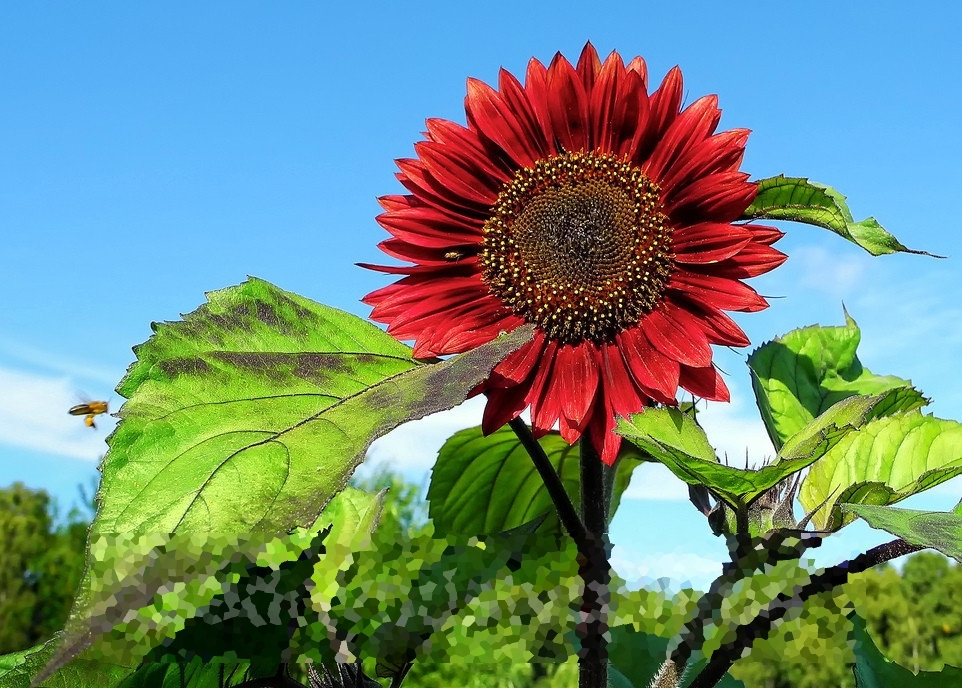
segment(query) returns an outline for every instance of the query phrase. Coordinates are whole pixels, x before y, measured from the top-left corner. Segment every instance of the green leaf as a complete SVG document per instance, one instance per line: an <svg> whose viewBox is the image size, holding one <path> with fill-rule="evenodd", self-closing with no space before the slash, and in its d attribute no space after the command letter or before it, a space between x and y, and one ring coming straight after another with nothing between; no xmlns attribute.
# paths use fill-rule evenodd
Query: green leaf
<svg viewBox="0 0 962 688"><path fill-rule="evenodd" d="M901 394L891 398L887 406L876 408L876 415L889 415L926 405L929 401L911 387L911 382L897 377L875 375L863 367L856 354L861 332L854 320L845 311L846 325L838 327L811 326L794 330L756 349L748 359L757 404L769 435L776 449L780 449L787 440L830 407L845 398L856 395L874 395L897 388L905 388Z"/></svg>
<svg viewBox="0 0 962 688"><path fill-rule="evenodd" d="M73 688L77 686L113 686L134 672L135 668L115 664L101 660L94 655L83 655L36 685L46 688ZM29 688L33 679L42 669L54 652L60 640L59 633L46 643L11 654L0 656L0 688Z"/></svg>
<svg viewBox="0 0 962 688"><path fill-rule="evenodd" d="M86 577L60 645L41 676L62 666L95 641L99 655L123 665L140 663L157 644L164 641L175 653L183 643L171 640L217 599L223 599L226 588L236 587L242 577L250 578L249 570L284 571L287 579L303 572L303 558L318 548L325 534L336 544L353 525L362 530L372 528L380 502L378 497L347 487L332 500L311 527L275 537L268 534L200 534L92 536ZM216 632L205 639L204 652L216 656L228 642L218 645Z"/></svg>
<svg viewBox="0 0 962 688"><path fill-rule="evenodd" d="M610 663L637 688L647 688L666 659L669 640L655 635L637 631L630 624L611 628L611 641L608 647ZM696 662L689 662L680 685L688 686L707 663L704 658ZM718 688L744 688L744 684L729 674L725 675L717 685Z"/></svg>
<svg viewBox="0 0 962 688"><path fill-rule="evenodd" d="M282 532L311 523L330 498L341 489L373 440L403 423L457 405L505 356L529 340L533 330L525 326L487 345L434 365L422 365L411 357L411 350L364 320L250 278L246 283L208 294L209 302L178 322L154 324L155 336L135 349L138 358L117 390L130 400L120 409L121 423L109 441L110 449L102 465L101 507L92 527L97 532Z"/></svg>
<svg viewBox="0 0 962 688"><path fill-rule="evenodd" d="M608 688L635 688L629 679L614 667L614 665L609 664L607 668L607 684Z"/></svg>
<svg viewBox="0 0 962 688"><path fill-rule="evenodd" d="M861 518L874 528L884 530L905 540L911 544L933 548L962 563L962 501L952 512L931 512L861 504L844 504L840 506L843 513L851 513Z"/></svg>
<svg viewBox="0 0 962 688"><path fill-rule="evenodd" d="M812 520L818 530L837 530L855 519L854 513L842 514L841 504L889 505L930 488L962 473L962 425L954 421L938 419L915 411L873 420L860 430L845 437L812 467L800 486L799 500L807 512L824 503Z"/></svg>
<svg viewBox="0 0 962 688"><path fill-rule="evenodd" d="M888 659L878 650L867 631L864 620L853 612L849 617L854 627L856 664L853 668L857 688L955 688L962 684L962 669L946 666L939 672L930 672L924 671L916 674Z"/></svg>
<svg viewBox="0 0 962 688"><path fill-rule="evenodd" d="M792 474L806 468L826 453L848 433L865 423L875 408L890 403L889 394L844 399L810 422L785 444L772 462L756 470L741 469L719 463L703 431L690 416L671 408L653 408L619 421L615 431L668 467L677 477L691 485L704 485L733 509L749 505L766 491Z"/></svg>
<svg viewBox="0 0 962 688"><path fill-rule="evenodd" d="M249 666L246 662L204 663L198 657L190 662L184 663L152 663L143 665L134 673L124 679L116 688L222 688L222 686L236 686L243 682L245 673ZM220 677L223 672L223 684Z"/></svg>
<svg viewBox="0 0 962 688"><path fill-rule="evenodd" d="M551 500L532 461L511 429L505 426L485 438L479 426L457 432L442 445L432 472L428 494L429 512L438 533L477 535L506 531L527 522L544 513L550 514L538 532L560 534L562 530ZM553 466L559 473L568 494L577 509L580 504L580 474L578 445L569 445L557 432L552 431L539 440ZM623 443L616 469L611 505L611 515L615 512L634 470L642 460L642 455L628 443Z"/></svg>
<svg viewBox="0 0 962 688"><path fill-rule="evenodd" d="M924 251L913 250L906 247L890 234L872 217L856 223L842 194L830 187L804 178L779 176L758 181L758 194L741 219L764 219L793 221L818 226L832 231L861 247L874 256L899 252L941 257Z"/></svg>

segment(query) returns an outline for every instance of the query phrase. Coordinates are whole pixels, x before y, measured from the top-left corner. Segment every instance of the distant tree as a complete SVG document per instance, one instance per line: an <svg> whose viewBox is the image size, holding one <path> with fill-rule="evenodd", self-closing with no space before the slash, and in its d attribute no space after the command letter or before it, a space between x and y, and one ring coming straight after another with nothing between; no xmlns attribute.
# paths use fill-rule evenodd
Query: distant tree
<svg viewBox="0 0 962 688"><path fill-rule="evenodd" d="M405 536L410 536L422 528L428 522L427 505L418 486L405 480L401 474L381 463L370 475L363 478L352 478L350 483L353 487L370 492L377 492L386 489L381 516L378 529L383 533L390 532Z"/></svg>
<svg viewBox="0 0 962 688"><path fill-rule="evenodd" d="M85 517L90 508L90 498L81 490L86 511L75 509L69 514L67 522L54 528L57 517L56 505L46 491L27 488L22 482L0 490L0 655L24 649L45 641L64 625L82 576L88 521Z"/></svg>

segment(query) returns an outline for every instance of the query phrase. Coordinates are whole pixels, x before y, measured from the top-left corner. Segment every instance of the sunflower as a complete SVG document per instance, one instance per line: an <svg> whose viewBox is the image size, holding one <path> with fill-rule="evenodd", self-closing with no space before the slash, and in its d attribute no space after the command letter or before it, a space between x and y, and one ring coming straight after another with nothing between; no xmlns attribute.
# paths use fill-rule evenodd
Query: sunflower
<svg viewBox="0 0 962 688"><path fill-rule="evenodd" d="M442 119L427 119L425 139L415 144L416 158L398 160L398 178L408 194L383 196L378 223L391 234L378 248L412 266L362 266L404 277L362 299L396 339L413 340L415 357L463 353L527 322L536 325L533 340L501 362L474 392L487 394L483 431L491 433L530 407L533 432L540 436L556 425L571 444L586 432L604 463L612 464L620 446L614 420L656 403L674 405L679 387L706 400L729 400L729 392L713 364L711 345L746 346L750 340L723 311L759 311L768 302L740 280L767 272L784 262L786 256L770 246L783 235L772 227L735 223L754 199L758 187L739 169L749 131L742 128L715 134L721 115L715 95L704 96L682 109L682 74L676 66L650 95L645 61L639 56L626 65L615 51L602 63L589 43L574 66L558 53L548 67L532 58L523 83L502 68L497 89L469 78L465 103L467 127Z"/></svg>

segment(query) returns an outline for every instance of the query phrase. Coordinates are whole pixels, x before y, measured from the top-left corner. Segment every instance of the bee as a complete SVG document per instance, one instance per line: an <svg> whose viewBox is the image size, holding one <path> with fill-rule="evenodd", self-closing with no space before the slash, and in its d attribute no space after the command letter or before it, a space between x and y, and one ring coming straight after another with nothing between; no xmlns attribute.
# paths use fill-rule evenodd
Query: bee
<svg viewBox="0 0 962 688"><path fill-rule="evenodd" d="M457 262L461 260L466 255L458 251L449 251L444 254L444 259L453 262Z"/></svg>
<svg viewBox="0 0 962 688"><path fill-rule="evenodd" d="M85 415L84 421L86 426L91 428L96 429L96 425L94 421L94 416L108 412L108 401L90 401L73 406L67 411L71 415Z"/></svg>

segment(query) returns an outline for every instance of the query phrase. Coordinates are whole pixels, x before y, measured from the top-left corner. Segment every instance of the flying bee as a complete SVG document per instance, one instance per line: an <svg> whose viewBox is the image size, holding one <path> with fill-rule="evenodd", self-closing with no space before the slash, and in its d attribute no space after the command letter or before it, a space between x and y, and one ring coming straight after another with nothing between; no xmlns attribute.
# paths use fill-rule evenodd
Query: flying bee
<svg viewBox="0 0 962 688"><path fill-rule="evenodd" d="M108 401L90 401L73 406L68 411L69 415L85 416L84 422L86 426L95 429L96 425L93 418L97 415L103 414L108 412Z"/></svg>

